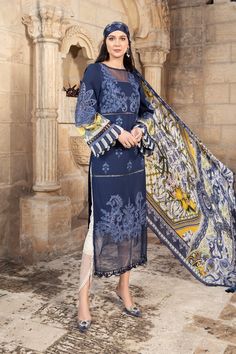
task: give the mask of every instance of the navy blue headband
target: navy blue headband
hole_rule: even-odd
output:
[[[117,30],[124,32],[127,36],[129,40],[130,36],[130,35],[128,27],[125,23],[116,21],[109,24],[104,28],[103,34],[105,38],[111,33]]]

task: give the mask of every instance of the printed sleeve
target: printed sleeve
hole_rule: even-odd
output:
[[[140,145],[140,149],[142,153],[146,155],[150,155],[153,151],[155,146],[154,137],[154,118],[153,120],[154,109],[151,105],[149,101],[147,100],[143,86],[140,83],[140,106],[139,110],[138,117],[135,127],[138,127],[142,129],[143,133],[143,134]]]
[[[122,130],[122,128],[115,124],[111,124],[110,120],[98,113],[99,97],[100,89],[101,85],[100,72],[96,64],[90,64],[86,69],[80,85],[79,95],[78,95],[75,113],[75,123],[79,136],[83,137],[94,155],[98,157],[110,149],[111,146],[115,144],[118,137]]]

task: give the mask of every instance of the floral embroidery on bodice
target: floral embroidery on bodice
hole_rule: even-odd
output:
[[[100,108],[101,114],[122,112],[125,113],[137,113],[139,108],[140,100],[139,87],[139,83],[135,79],[133,74],[125,71],[127,75],[127,80],[122,82],[129,84],[129,95],[123,88],[118,79],[112,75],[109,68],[105,65],[100,63],[101,71],[103,77],[102,80],[102,94]],[[130,86],[131,85],[132,92],[130,95]]]

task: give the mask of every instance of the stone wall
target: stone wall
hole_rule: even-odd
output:
[[[1,9],[0,14],[0,74],[1,78],[0,83],[0,189],[0,256],[13,254],[17,253],[19,246],[19,197],[29,192],[32,184],[32,143],[31,120],[30,114],[32,107],[32,81],[31,48],[26,37],[25,29],[21,21],[21,0],[15,0],[7,1],[1,0],[0,5]]]
[[[31,112],[33,108],[33,98],[32,94],[33,88],[33,51],[32,42],[28,37],[26,28],[21,21],[26,9],[36,4],[37,0],[0,0],[1,9],[0,16],[0,60],[1,64],[0,69],[1,78],[0,87],[0,127],[1,131],[0,138],[0,257],[15,257],[20,254],[20,242],[19,238],[20,228],[20,209],[19,205],[20,197],[30,195],[33,183],[32,132]],[[78,215],[86,218],[87,206],[87,168],[78,169],[73,160],[70,147],[69,132],[70,128],[68,124],[60,122],[58,126],[58,177],[61,187],[60,194],[71,198],[72,206],[72,231],[78,239],[75,228],[79,226]],[[127,17],[121,0],[79,0],[66,0],[67,9],[71,16],[69,25],[79,25],[89,34],[97,50],[99,46],[103,29],[106,24],[115,20],[121,20],[127,22]],[[79,65],[79,70],[75,79],[77,83],[81,78],[86,63],[84,59]],[[48,5],[55,5],[60,4],[60,0],[39,0]],[[74,68],[68,72],[64,69],[73,85]]]
[[[165,93],[168,101],[183,119],[218,158],[236,172],[236,151],[235,147],[236,139],[236,41],[236,3],[229,0],[214,0],[214,4],[206,5],[206,0],[169,0],[171,16],[171,51],[167,58],[165,69]]]

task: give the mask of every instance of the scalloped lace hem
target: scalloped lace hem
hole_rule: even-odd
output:
[[[125,267],[120,268],[116,270],[100,272],[101,271],[94,271],[94,275],[100,277],[111,277],[113,275],[119,276],[120,275],[132,269],[132,268],[136,268],[137,266],[144,265],[146,262],[147,264],[147,258],[144,258],[135,263],[131,263],[131,264]]]

